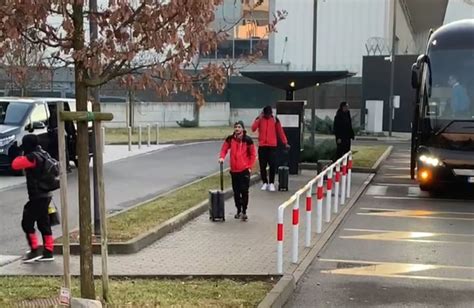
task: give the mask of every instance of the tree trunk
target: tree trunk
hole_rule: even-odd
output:
[[[89,174],[89,143],[88,122],[77,122],[77,129],[78,181],[79,208],[80,248],[80,275],[81,297],[89,299],[95,299],[95,292],[93,274],[93,268],[91,214],[90,177]],[[87,88],[84,80],[87,75],[87,69],[83,61],[75,60],[75,78],[76,100],[77,111],[87,111]],[[83,50],[85,44],[84,19],[84,4],[78,1],[73,4],[73,21],[75,29],[73,40],[74,49],[77,51]]]
[[[197,102],[194,103],[193,114],[193,118],[195,119],[193,119],[196,123],[196,124],[199,128],[200,111],[201,106],[199,106]]]
[[[89,141],[88,122],[77,122],[77,135],[78,173],[79,195],[79,214],[80,244],[81,248],[80,253],[80,268],[81,290],[81,297],[91,299],[95,299],[95,293],[93,275],[93,262],[92,247],[91,209],[90,184],[89,167]],[[78,111],[87,111],[87,89],[84,83],[76,81],[76,101]],[[76,64],[76,80],[77,80],[77,74],[81,71]]]

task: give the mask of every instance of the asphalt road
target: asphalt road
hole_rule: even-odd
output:
[[[355,205],[318,257],[313,262],[300,282],[293,296],[285,307],[474,307],[474,192],[452,188],[434,196],[420,191],[415,183],[409,179],[409,145],[398,144],[393,152],[364,194]]]
[[[178,146],[109,163],[104,166],[106,193],[106,204],[108,212],[113,212],[126,208],[139,202],[144,201],[183,184],[207,175],[212,172],[216,172],[219,168],[217,161],[220,142],[208,142],[202,143]],[[23,206],[27,202],[26,185],[21,185],[13,188],[0,191],[0,223],[1,227],[0,238],[0,256],[13,255],[22,255],[27,248],[26,242],[20,225]],[[78,226],[78,217],[77,174],[75,170],[68,178],[69,210],[69,220],[71,229]],[[60,225],[53,228],[54,236],[59,236],[61,232]],[[59,208],[59,192],[56,192],[54,199]]]

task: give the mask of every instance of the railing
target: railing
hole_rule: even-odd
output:
[[[352,152],[348,152],[335,162],[326,168],[304,186],[292,195],[288,200],[284,202],[278,207],[277,226],[277,272],[283,275],[283,255],[284,233],[284,210],[292,204],[292,249],[291,257],[292,263],[298,263],[299,224],[300,216],[300,199],[304,193],[306,197],[306,215],[305,248],[311,247],[312,229],[312,202],[313,188],[316,184],[316,234],[322,233],[323,221],[329,223],[331,220],[331,213],[337,214],[339,210],[339,205],[344,205],[346,201],[351,196]],[[327,178],[326,185],[326,194],[324,191],[325,187],[324,182],[325,177]],[[331,197],[334,183],[334,198]]]

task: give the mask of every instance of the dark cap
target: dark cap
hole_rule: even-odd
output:
[[[33,152],[38,147],[39,143],[37,135],[31,134],[27,134],[29,135],[25,135],[22,139],[22,143],[21,148],[26,154]]]

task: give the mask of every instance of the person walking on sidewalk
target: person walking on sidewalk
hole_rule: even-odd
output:
[[[234,217],[237,219],[248,220],[247,211],[249,199],[249,191],[251,170],[256,160],[256,150],[252,138],[247,135],[242,121],[239,121],[234,124],[234,133],[226,138],[221,148],[219,162],[222,164],[229,150],[230,150],[230,170],[234,195],[234,199],[237,212]]]
[[[336,154],[338,159],[351,150],[351,139],[354,139],[354,132],[352,126],[351,116],[347,102],[341,102],[338,110],[334,119],[334,131],[336,139],[337,149]]]
[[[261,177],[263,183],[261,190],[277,191],[274,184],[276,169],[276,151],[278,143],[278,138],[283,143],[286,148],[289,148],[287,138],[278,118],[273,116],[272,107],[270,106],[264,107],[262,112],[255,120],[252,125],[252,132],[258,131],[258,142],[259,140],[258,154]],[[267,164],[269,167],[269,179],[267,176]]]
[[[41,181],[46,157],[51,157],[39,145],[38,136],[30,134],[23,137],[21,147],[25,156],[20,156],[14,159],[12,163],[12,169],[17,170],[25,170],[28,195],[29,199],[24,207],[21,225],[25,233],[30,250],[23,259],[23,263],[31,263],[37,261],[45,262],[54,260],[53,253],[53,237],[49,218],[48,209],[52,199],[52,195],[50,191],[46,191],[42,189]],[[35,230],[35,221],[42,235],[43,241],[43,251],[42,255],[38,252],[39,245]]]

